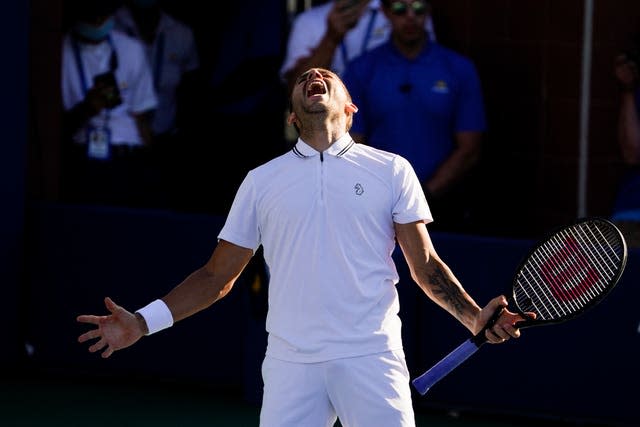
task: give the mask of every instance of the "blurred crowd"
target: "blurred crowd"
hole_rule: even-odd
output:
[[[61,51],[61,90],[64,116],[60,199],[72,202],[225,214],[242,179],[249,170],[290,149],[298,134],[285,123],[289,93],[298,74],[312,66],[334,69],[344,79],[358,109],[351,132],[353,140],[405,156],[415,168],[434,214],[433,229],[467,232],[480,230],[477,170],[482,163],[483,140],[488,129],[482,80],[472,59],[439,41],[433,3],[426,0],[336,0],[314,1],[253,0],[218,5],[217,16],[198,16],[186,6],[167,0],[64,0],[65,34]],[[615,73],[620,89],[619,152],[627,169],[611,214],[618,222],[640,222],[640,181],[637,177],[640,137],[636,44],[616,58]]]
[[[61,198],[67,202],[167,209],[225,214],[237,187],[247,171],[284,150],[283,112],[285,107],[285,92],[276,73],[280,65],[288,18],[286,4],[280,1],[247,1],[237,5],[221,5],[218,11],[225,16],[224,25],[208,25],[196,28],[178,15],[182,11],[175,2],[152,0],[65,0],[64,8],[66,34],[63,41],[61,77],[64,119]]]

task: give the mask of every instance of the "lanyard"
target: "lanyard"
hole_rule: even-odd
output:
[[[366,51],[367,46],[369,41],[374,24],[376,16],[378,9],[371,9],[370,15],[365,34],[363,38],[362,45],[360,52],[360,54]],[[349,61],[349,58],[346,46],[344,40],[343,40],[341,44],[341,52],[343,59],[344,66],[346,67]]]
[[[79,75],[83,93],[86,96],[89,87],[87,83],[86,77],[83,64],[79,46],[76,39],[72,35],[72,39],[71,41],[78,73]],[[106,38],[112,50],[110,61],[110,69],[112,72],[116,70],[118,66],[118,61],[115,47],[112,40],[110,35]]]

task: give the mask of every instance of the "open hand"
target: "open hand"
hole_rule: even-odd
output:
[[[145,334],[136,315],[117,305],[107,296],[104,301],[106,307],[111,314],[103,316],[91,315],[80,315],[76,318],[78,322],[96,325],[97,327],[79,336],[78,341],[81,343],[94,339],[98,340],[89,347],[89,351],[93,353],[104,350],[101,355],[102,358],[107,358],[116,351],[130,346],[136,342]]]

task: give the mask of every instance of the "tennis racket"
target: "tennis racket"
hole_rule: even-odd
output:
[[[614,224],[605,219],[595,217],[580,219],[570,225],[564,226],[552,232],[544,239],[537,243],[521,263],[513,279],[511,296],[508,297],[509,307],[520,314],[526,319],[515,324],[519,328],[565,322],[581,314],[598,303],[612,290],[619,280],[626,265],[627,253],[627,245],[621,232]],[[493,325],[504,308],[497,310],[481,331],[464,342],[422,375],[414,379],[412,383],[418,392],[423,395],[435,384],[472,355],[486,342],[485,331]],[[525,313],[532,312],[536,314],[535,320]]]

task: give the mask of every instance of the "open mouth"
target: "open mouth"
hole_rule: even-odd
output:
[[[324,84],[321,80],[316,80],[311,82],[307,85],[306,92],[306,96],[309,98],[316,95],[321,95],[326,94],[327,90]]]

